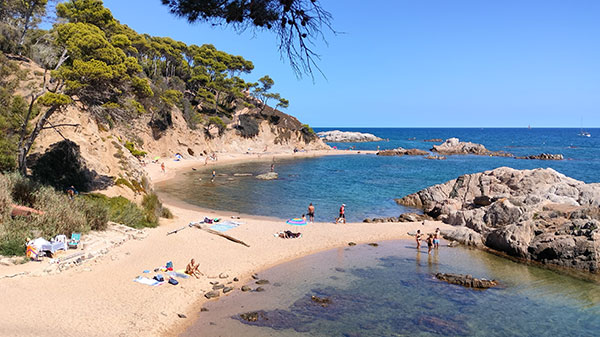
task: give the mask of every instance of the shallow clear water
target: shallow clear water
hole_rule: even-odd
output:
[[[577,136],[579,129],[417,129],[380,128],[376,129],[347,129],[354,131],[369,132],[390,141],[383,142],[348,144],[331,144],[343,149],[354,145],[358,149],[394,148],[398,147],[428,149],[435,143],[422,142],[424,139],[457,137],[463,140],[484,144],[489,150],[502,150],[519,155],[528,155],[544,153],[562,153],[568,160],[560,161],[518,160],[510,158],[475,156],[449,156],[447,160],[427,160],[420,156],[388,157],[379,157],[372,155],[335,156],[278,161],[275,165],[281,179],[270,181],[259,180],[251,176],[233,176],[237,173],[261,174],[270,170],[270,162],[258,162],[218,168],[216,181],[211,182],[211,171],[191,171],[178,176],[176,180],[157,185],[160,192],[201,207],[259,215],[272,216],[284,219],[302,216],[311,201],[316,207],[316,221],[333,221],[342,202],[347,205],[346,213],[349,221],[360,221],[368,217],[396,216],[407,210],[396,204],[394,200],[432,185],[445,182],[461,175],[507,166],[519,169],[529,169],[541,167],[551,167],[568,176],[587,182],[600,182],[600,129],[590,129],[591,138]]]
[[[414,250],[412,241],[388,241],[374,247],[363,245],[333,250],[298,259],[263,272],[259,276],[272,282],[264,286],[265,292],[234,293],[217,301],[208,302],[205,306],[210,311],[199,313],[199,320],[181,336],[447,336],[597,336],[600,328],[600,293],[596,281],[585,281],[544,269],[522,265],[481,251],[442,246],[432,255]],[[468,289],[438,281],[432,275],[438,272],[468,273],[474,276],[500,280],[501,286],[483,291]],[[255,326],[239,321],[239,314],[264,309],[268,326]],[[311,302],[311,295],[332,298],[331,306],[324,308]]]

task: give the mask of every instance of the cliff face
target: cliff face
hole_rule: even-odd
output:
[[[397,200],[399,204],[423,209],[428,214],[449,224],[457,226],[457,231],[448,235],[472,245],[489,247],[516,257],[561,266],[596,272],[600,271],[600,184],[589,184],[570,178],[551,169],[519,170],[503,167],[493,170],[479,173],[464,175],[443,184],[436,185]]]
[[[199,123],[195,129],[189,127],[180,109],[175,106],[170,109],[167,126],[151,122],[157,118],[149,112],[136,117],[111,123],[99,122],[94,113],[78,102],[55,114],[49,119],[50,125],[70,125],[47,129],[40,133],[30,154],[31,158],[39,157],[53,145],[66,139],[74,143],[87,169],[95,175],[104,177],[102,186],[105,186],[107,176],[115,180],[120,177],[142,187],[146,184],[142,162],[125,147],[126,142],[131,142],[136,150],[147,152],[143,159],[147,163],[157,156],[163,160],[172,160],[177,153],[185,159],[201,159],[213,152],[246,153],[280,152],[298,150],[328,149],[328,146],[294,117],[269,107],[259,108],[240,108],[233,111],[229,117],[223,117],[224,124],[220,127],[213,124]],[[22,96],[28,95],[25,85],[41,84],[43,70],[32,62],[21,62],[20,67],[28,72],[28,81],[23,83]],[[132,197],[133,193],[126,188],[122,191],[125,196]]]

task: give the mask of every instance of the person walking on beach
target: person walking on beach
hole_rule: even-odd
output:
[[[309,217],[309,221],[313,223],[314,223],[314,216],[315,208],[311,202],[308,207],[308,211],[307,213]]]
[[[434,248],[437,249],[439,248],[440,228],[436,228],[433,239]]]
[[[161,169],[162,173],[165,173],[165,166],[164,162],[161,162]]]
[[[345,214],[345,204],[342,204],[339,211],[339,216],[336,220],[336,225],[339,222],[343,222],[344,224],[346,223]]]
[[[415,237],[416,238],[417,250],[421,249],[420,248],[421,235],[421,231],[419,230],[417,230]]]
[[[433,241],[434,243],[433,235],[431,234],[429,234],[426,240],[428,248],[428,254],[430,254],[433,246],[434,245]]]

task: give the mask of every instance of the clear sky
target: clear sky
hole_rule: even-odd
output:
[[[202,24],[189,25],[186,20],[173,17],[159,0],[104,0],[105,4],[120,22],[128,25],[140,33],[171,37],[189,44],[213,43],[218,49],[252,60],[256,68],[247,79],[255,81],[264,74],[269,74],[275,81],[274,90],[292,102],[286,112],[313,126],[440,127],[600,127],[600,0],[511,0],[507,1],[455,0],[381,0],[377,1],[349,0],[339,1],[321,0],[322,6],[333,14],[333,27],[344,34],[327,36],[328,43],[316,46],[323,59],[318,63],[327,78],[316,75],[314,83],[309,76],[298,80],[285,60],[280,59],[275,36],[268,32],[236,34],[233,29]]]

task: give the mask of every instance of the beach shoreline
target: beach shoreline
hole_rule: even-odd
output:
[[[230,282],[236,291],[250,280],[252,274],[307,255],[347,245],[350,241],[359,244],[389,240],[412,239],[408,233],[420,229],[424,232],[433,232],[436,227],[447,228],[442,222],[384,223],[369,224],[361,223],[336,224],[321,221],[301,227],[290,227],[281,219],[239,214],[241,225],[225,233],[246,243],[248,247],[187,225],[205,217],[229,219],[229,213],[199,208],[181,201],[167,199],[164,203],[174,214],[174,219],[161,219],[161,226],[147,230],[147,238],[117,244],[104,256],[60,273],[40,277],[26,276],[0,279],[0,289],[8,303],[17,303],[13,306],[0,308],[0,315],[5,319],[0,325],[7,334],[17,336],[35,335],[34,331],[64,336],[63,331],[72,331],[75,335],[106,336],[176,336],[200,318],[200,308],[207,300],[203,295],[212,289],[210,282],[218,281],[224,284]],[[181,279],[178,286],[164,285],[152,287],[131,282],[145,270],[152,270],[172,260],[175,270],[184,268],[192,257],[200,263],[200,270],[204,275],[199,279]],[[164,182],[182,172],[205,162],[184,160],[166,163],[167,173],[161,173],[160,164],[147,164],[148,174],[153,183]],[[208,165],[228,165],[259,159],[258,156],[219,154],[219,162]],[[52,307],[52,311],[35,320],[23,320],[29,313],[32,300],[42,307]],[[282,239],[272,235],[283,230],[301,231],[304,237],[296,239]],[[305,155],[280,154],[276,158],[298,158],[329,154],[329,150]],[[355,151],[337,151],[332,154],[346,155]],[[0,274],[8,267],[0,266]],[[72,294],[77,294],[77,301],[73,301]],[[179,314],[186,315],[186,319],[178,318]],[[175,229],[179,232],[169,235]],[[233,277],[240,280],[233,283]]]

